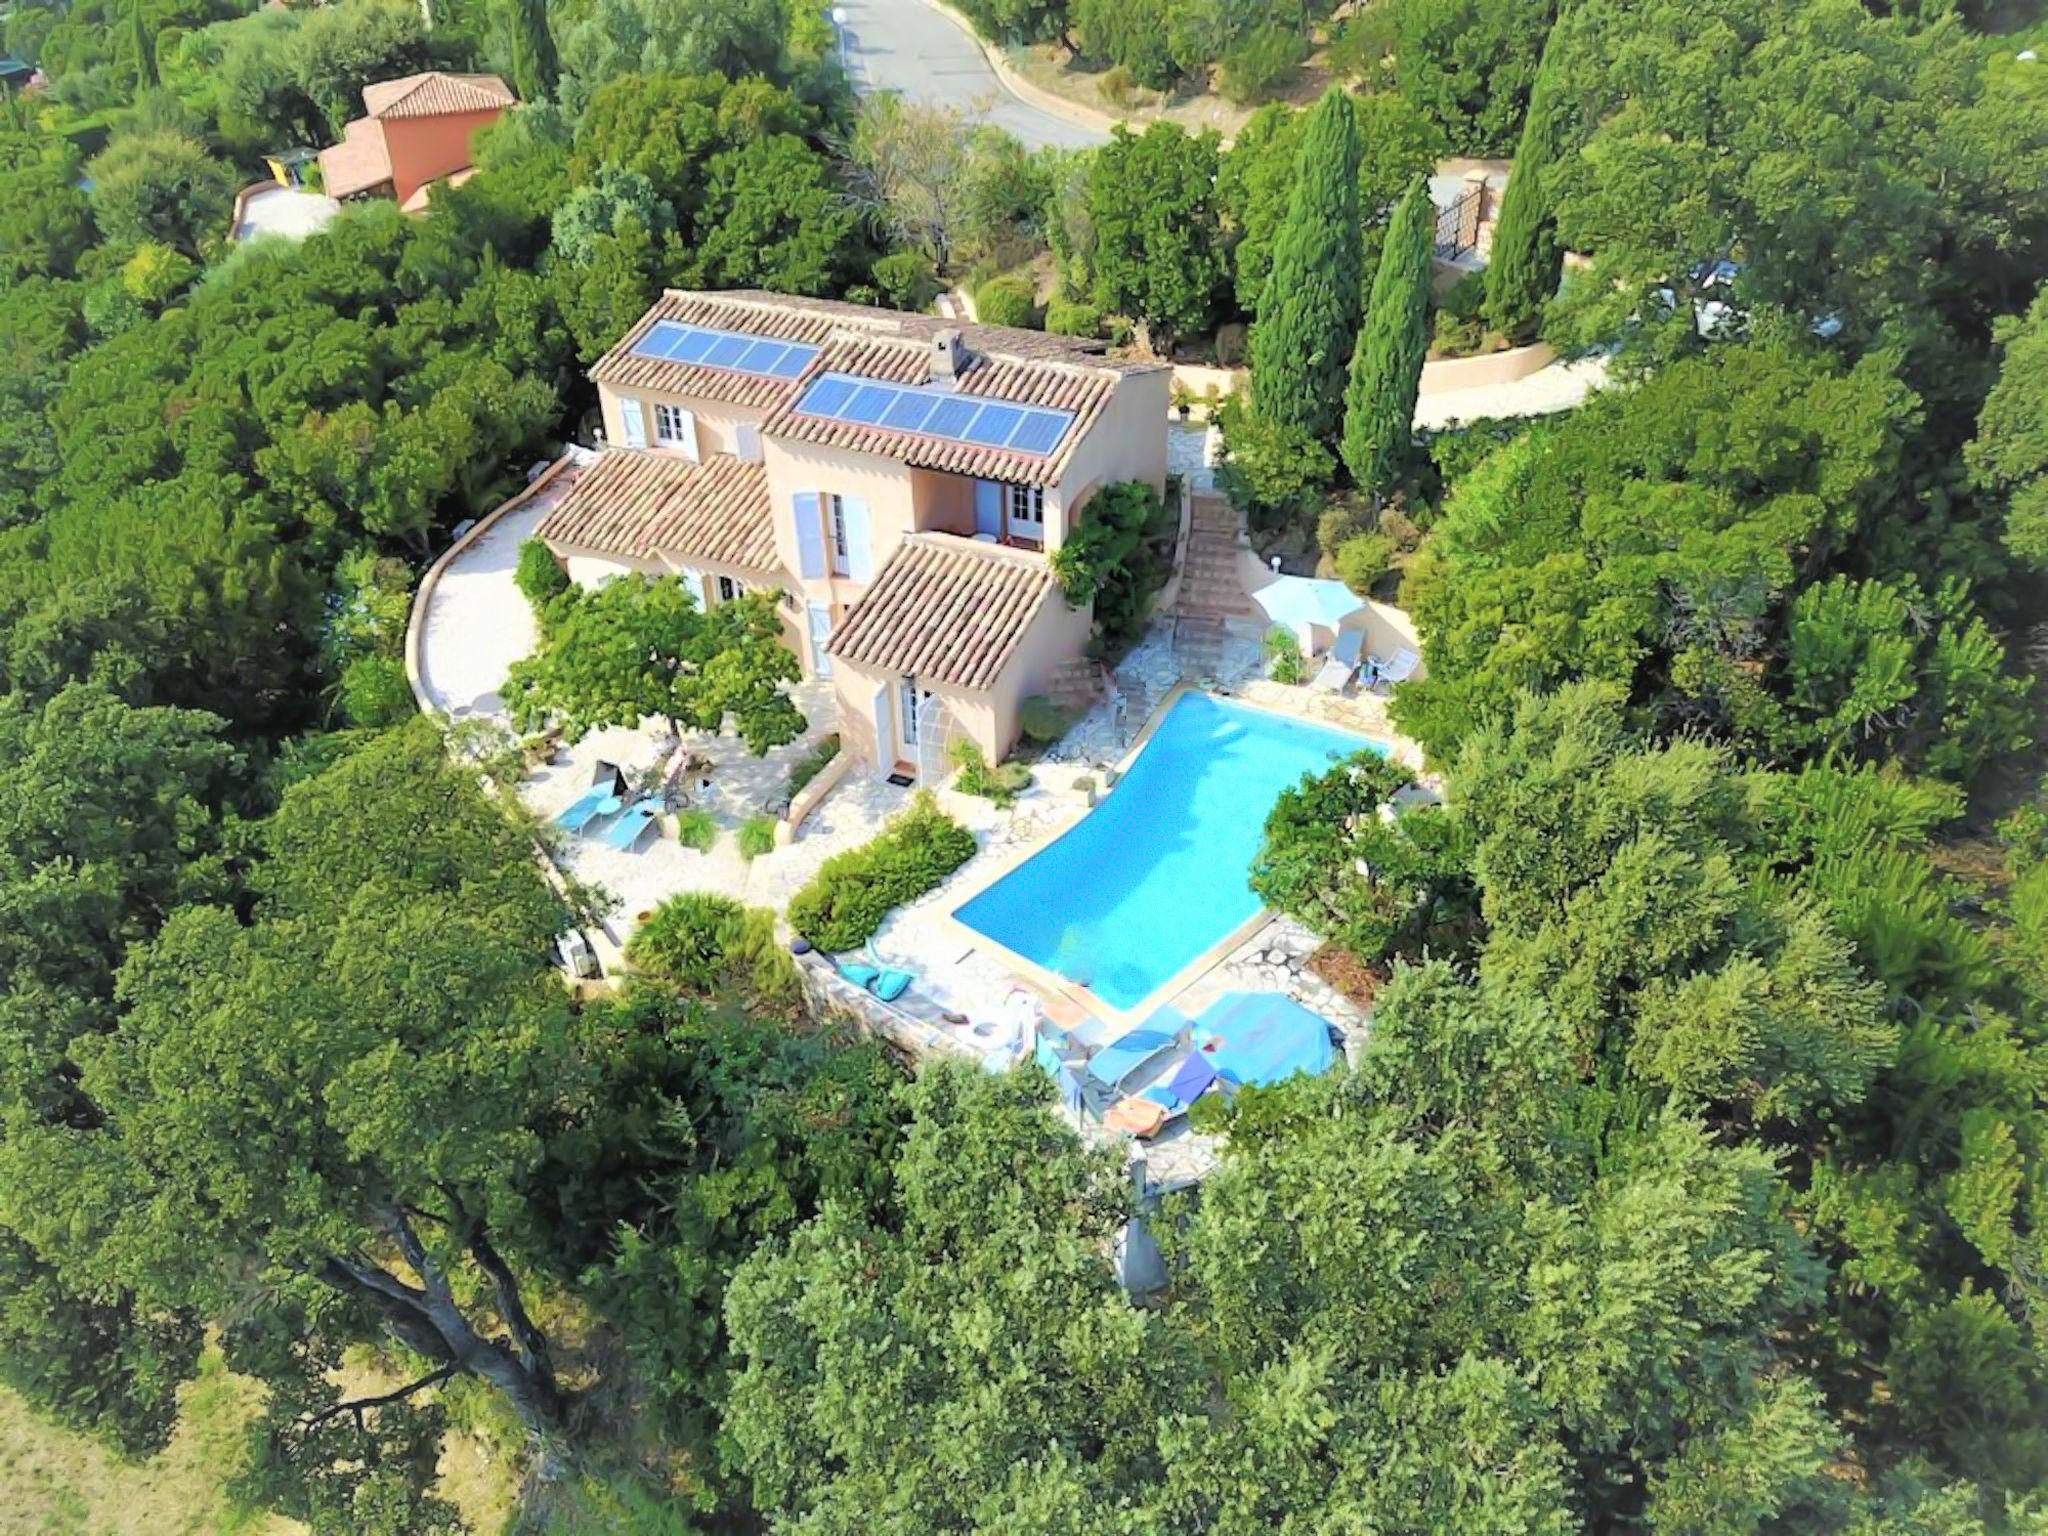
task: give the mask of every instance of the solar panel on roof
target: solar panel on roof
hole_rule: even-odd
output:
[[[797,414],[828,420],[836,420],[1039,456],[1052,452],[1075,420],[1072,412],[1018,405],[912,385],[896,385],[839,374],[827,374],[814,381],[795,404]]]
[[[984,446],[999,447],[1007,444],[1011,435],[1022,423],[1024,413],[1017,408],[1003,405],[990,404],[984,406],[963,434],[967,440]]]
[[[683,364],[713,367],[768,378],[792,380],[800,376],[819,352],[817,347],[668,321],[655,324],[631,349],[635,355]]]
[[[1010,437],[1009,446],[1014,450],[1039,455],[1047,454],[1057,445],[1067,428],[1069,419],[1055,413],[1039,410],[1026,411],[1024,421]]]

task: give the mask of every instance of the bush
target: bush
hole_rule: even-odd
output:
[[[953,744],[948,753],[958,771],[955,787],[961,792],[985,798],[1002,807],[1010,806],[1021,792],[1030,786],[1033,779],[1029,769],[1021,763],[1003,763],[991,769],[979,747],[972,740],[962,739]]]
[[[1045,695],[1029,695],[1022,700],[1019,707],[1018,723],[1021,734],[1028,740],[1039,745],[1047,745],[1060,739],[1072,725],[1069,713]]]
[[[350,663],[342,674],[340,689],[340,704],[343,713],[352,724],[363,728],[376,729],[395,725],[410,717],[415,712],[415,700],[403,665],[398,660],[379,655],[362,656]]]
[[[1433,328],[1433,349],[1449,355],[1467,355],[1479,351],[1485,343],[1487,331],[1483,310],[1485,299],[1483,272],[1473,271],[1463,275],[1442,298],[1435,314]]]
[[[972,834],[943,813],[928,791],[920,792],[906,811],[868,843],[833,856],[822,865],[815,877],[792,898],[787,912],[792,926],[818,948],[832,954],[856,949],[872,936],[892,909],[935,888],[970,858],[976,849]]]
[[[940,289],[929,259],[920,252],[906,250],[892,253],[877,260],[870,271],[878,299],[888,307],[911,312],[920,312],[930,304]]]
[[[1224,443],[1217,471],[1217,482],[1234,503],[1245,510],[1255,529],[1270,530],[1294,524],[1305,525],[1316,513],[1326,489],[1335,477],[1335,461],[1327,448],[1307,431],[1262,419],[1238,396],[1231,396],[1217,413]]]
[[[538,538],[528,538],[519,548],[514,582],[537,613],[544,613],[550,603],[570,587],[570,579],[548,546]]]
[[[1268,630],[1263,642],[1263,648],[1269,660],[1269,675],[1274,681],[1290,686],[1297,685],[1304,681],[1306,674],[1305,661],[1296,635],[1286,627],[1276,626]]]
[[[1369,597],[1373,588],[1387,572],[1395,551],[1393,540],[1381,533],[1371,532],[1353,536],[1340,545],[1335,554],[1337,577],[1353,592],[1362,597]]]
[[[682,811],[677,817],[677,838],[679,843],[700,852],[708,852],[715,844],[717,836],[717,824],[711,812],[701,807]]]
[[[1086,503],[1078,526],[1050,559],[1067,601],[1077,607],[1092,603],[1095,637],[1104,651],[1116,651],[1139,638],[1144,629],[1152,598],[1170,575],[1170,554],[1154,548],[1171,526],[1161,499],[1144,482],[1128,481],[1105,486]]]
[[[664,902],[633,935],[626,946],[626,958],[639,974],[707,999],[736,995],[753,1002],[793,1007],[801,1002],[802,990],[794,962],[777,940],[772,914],[714,894],[691,891]]]
[[[1099,308],[1087,302],[1054,297],[1047,306],[1044,327],[1049,332],[1060,335],[1100,339],[1104,333],[1104,320]]]
[[[791,801],[837,757],[841,749],[841,737],[836,733],[830,733],[820,739],[816,746],[790,768],[786,784],[786,795]]]
[[[986,325],[1020,328],[1036,328],[1039,322],[1034,292],[1028,282],[1017,276],[1000,276],[983,283],[974,293],[977,321]]]
[[[1105,99],[1118,106],[1128,107],[1133,102],[1136,92],[1134,79],[1131,70],[1119,63],[1103,73],[1098,83],[1099,90]]]
[[[777,843],[777,820],[763,815],[744,820],[736,833],[738,848],[742,858],[748,861],[772,853]]]
[[[1257,27],[1224,53],[1221,62],[1220,90],[1230,101],[1248,105],[1268,98],[1290,87],[1298,78],[1308,51],[1307,41],[1296,29],[1269,24]]]

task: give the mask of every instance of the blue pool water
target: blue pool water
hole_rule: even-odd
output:
[[[1110,795],[1074,827],[954,912],[960,921],[1010,950],[1087,988],[1118,1010],[1133,1007],[1261,908],[1247,881],[1267,815],[1282,789],[1358,750],[1384,750],[1368,738],[1223,701],[1210,695],[1189,692],[1174,705]]]

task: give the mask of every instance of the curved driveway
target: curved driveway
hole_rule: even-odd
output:
[[[1107,141],[1105,133],[1032,105],[1013,93],[995,73],[976,40],[953,18],[921,0],[839,0],[833,11],[846,17],[840,33],[843,60],[857,87],[863,91],[894,90],[908,100],[952,107],[1003,128],[1029,147],[1087,148]]]

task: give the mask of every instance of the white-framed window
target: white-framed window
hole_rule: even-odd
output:
[[[717,599],[720,603],[728,603],[736,600],[744,594],[745,588],[741,582],[729,575],[716,575],[715,584]]]
[[[1044,539],[1043,487],[1012,484],[1005,487],[1008,534],[1011,538],[1027,542],[1042,544]]]
[[[919,743],[919,718],[922,706],[931,696],[930,690],[920,690],[914,677],[905,674],[899,680],[899,709],[901,738],[905,747],[913,747]]]
[[[667,402],[656,402],[654,406],[655,434],[657,444],[680,449],[693,460],[698,457],[698,442],[694,414],[687,409]]]

